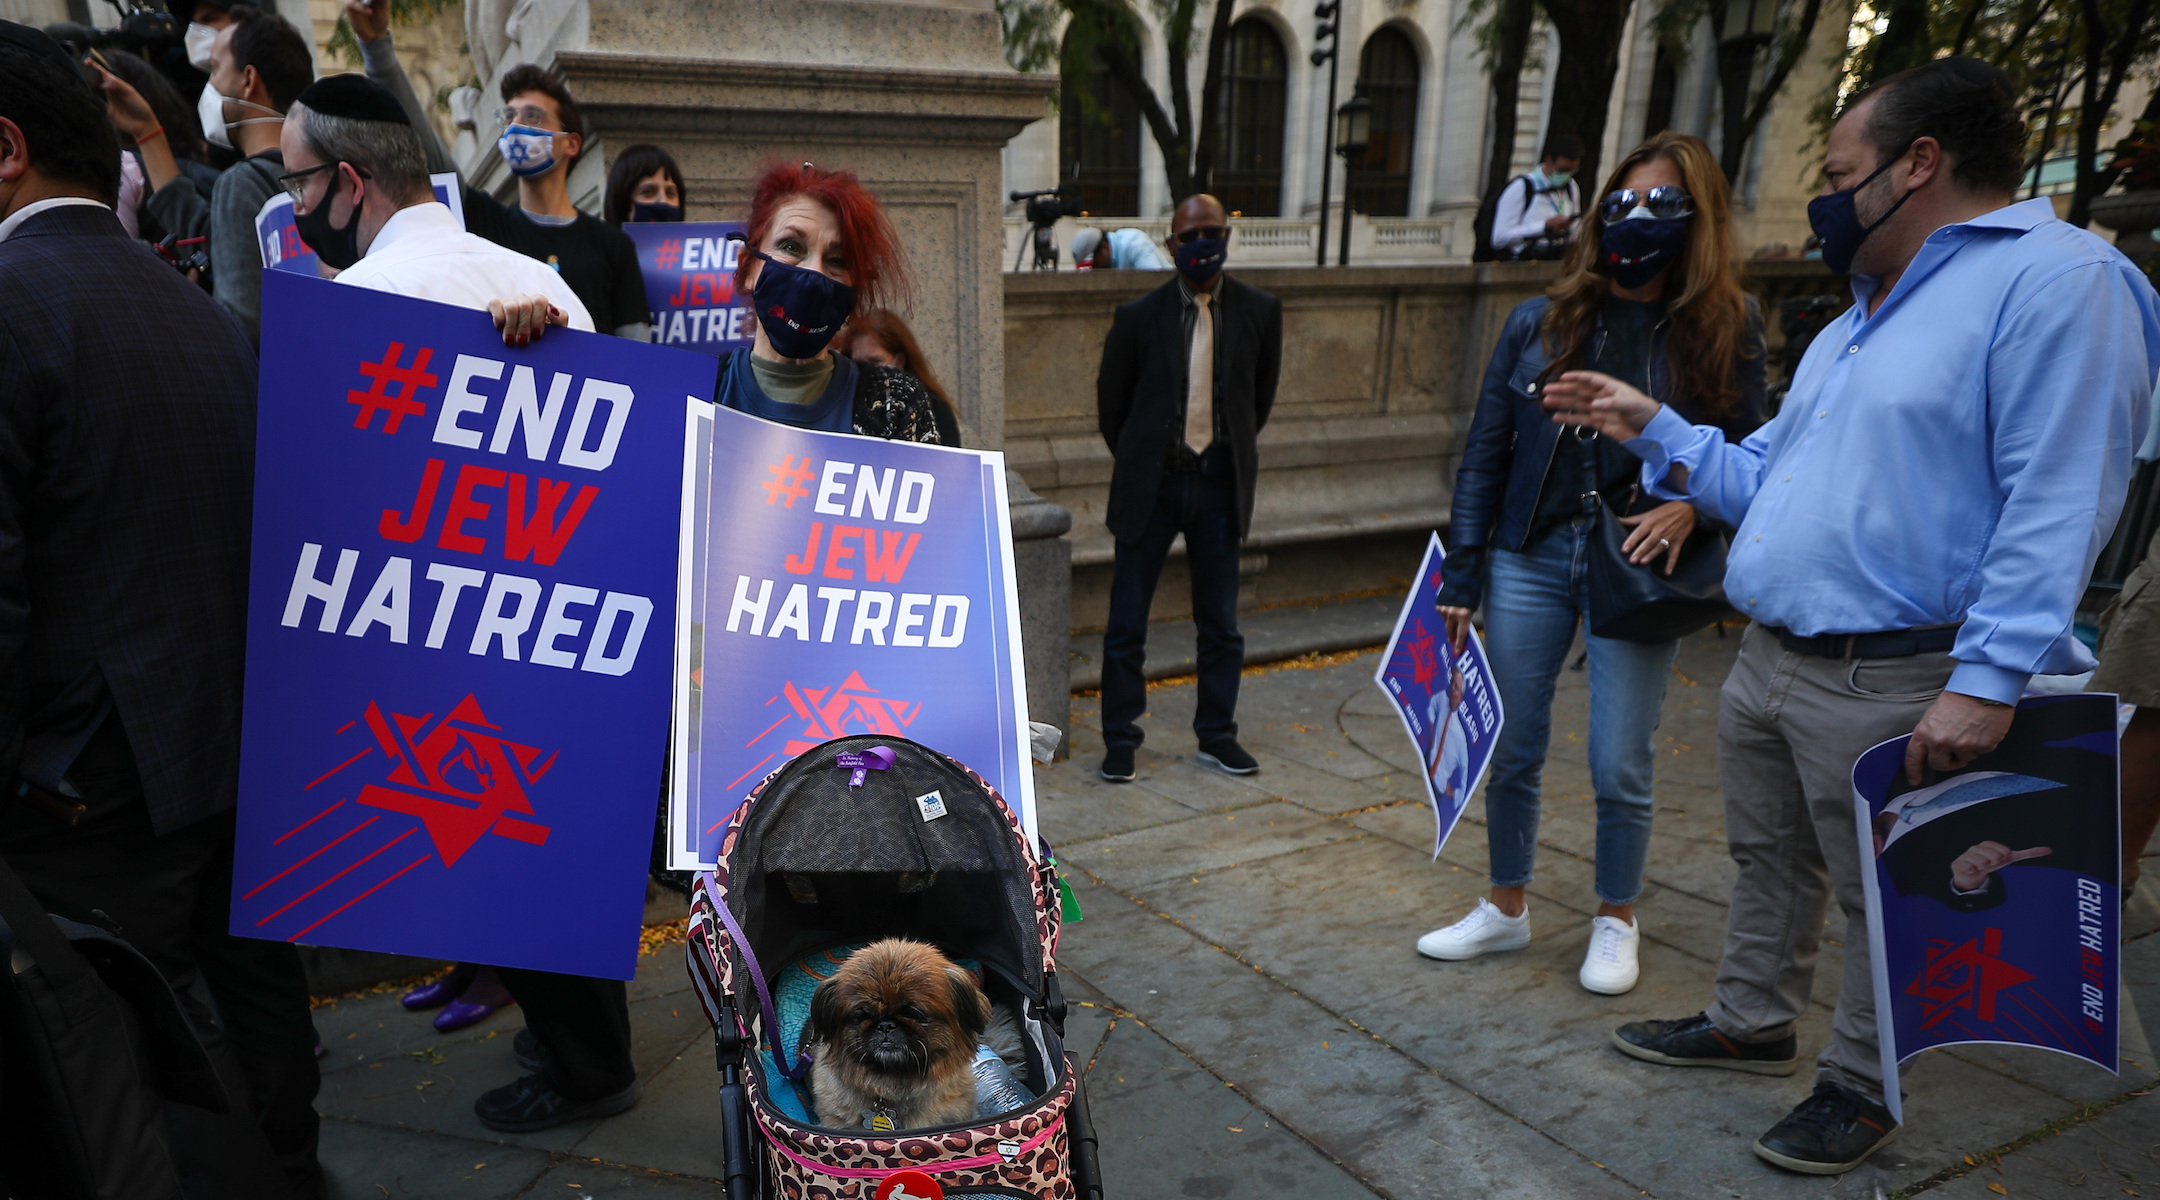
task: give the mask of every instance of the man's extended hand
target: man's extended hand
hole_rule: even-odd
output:
[[[567,314],[553,307],[544,296],[515,296],[505,300],[490,301],[488,308],[497,328],[502,331],[505,345],[524,346],[540,337],[549,324],[568,326]]]
[[[1957,692],[1943,691],[1929,708],[1910,738],[1904,767],[1909,785],[1920,786],[1926,766],[1945,772],[1960,769],[2002,743],[2016,710],[2011,706],[1991,705]]]
[[[2051,854],[2051,848],[2043,846],[2014,851],[1999,842],[1984,841],[1971,847],[1951,863],[1952,884],[1958,892],[1970,894],[1980,891],[1986,885],[1989,876],[2014,863]]]
[[[389,4],[386,0],[377,0],[372,4],[362,0],[346,0],[343,5],[348,24],[356,40],[362,42],[375,42],[388,34],[390,25]]]
[[[1619,440],[1635,439],[1660,410],[1659,403],[1631,386],[1607,375],[1588,371],[1570,371],[1545,384],[1543,405],[1558,423],[1586,426]]]

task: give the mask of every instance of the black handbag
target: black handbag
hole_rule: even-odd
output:
[[[1622,547],[1631,530],[1619,520],[1656,506],[1632,486],[1619,512],[1602,497],[1595,505],[1595,530],[1589,540],[1587,571],[1589,633],[1605,638],[1644,643],[1671,641],[1701,629],[1731,613],[1723,588],[1727,546],[1723,532],[1701,520],[1684,543],[1672,574],[1664,573],[1664,554],[1641,566],[1630,562]]]

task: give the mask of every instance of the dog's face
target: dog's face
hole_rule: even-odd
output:
[[[859,950],[813,993],[808,1023],[813,1040],[825,1044],[827,1064],[864,1083],[877,1078],[903,1080],[967,1069],[990,1019],[989,1003],[970,972],[952,963],[932,946],[890,938]]]

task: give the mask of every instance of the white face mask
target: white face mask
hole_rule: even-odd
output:
[[[230,139],[229,128],[264,123],[281,123],[284,117],[273,109],[237,98],[224,96],[213,87],[205,85],[198,102],[198,116],[206,139],[218,147],[234,148]],[[250,118],[228,123],[223,115],[227,102],[271,114],[265,117]]]
[[[184,35],[184,45],[191,65],[206,73],[212,70],[212,51],[218,31],[210,26],[191,22]]]

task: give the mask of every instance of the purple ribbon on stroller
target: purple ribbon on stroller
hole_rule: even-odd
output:
[[[843,751],[837,754],[833,766],[852,771],[848,786],[858,788],[865,782],[868,770],[888,770],[896,763],[896,756],[891,749],[884,747],[875,747],[862,751]]]
[[[764,973],[747,938],[718,891],[713,872],[707,871],[700,874],[700,881],[716,913],[744,959],[752,979],[760,1007],[763,1022],[778,1066],[786,1077],[799,1084],[805,1081],[812,1063],[808,1055],[797,1055],[791,1065]]]

